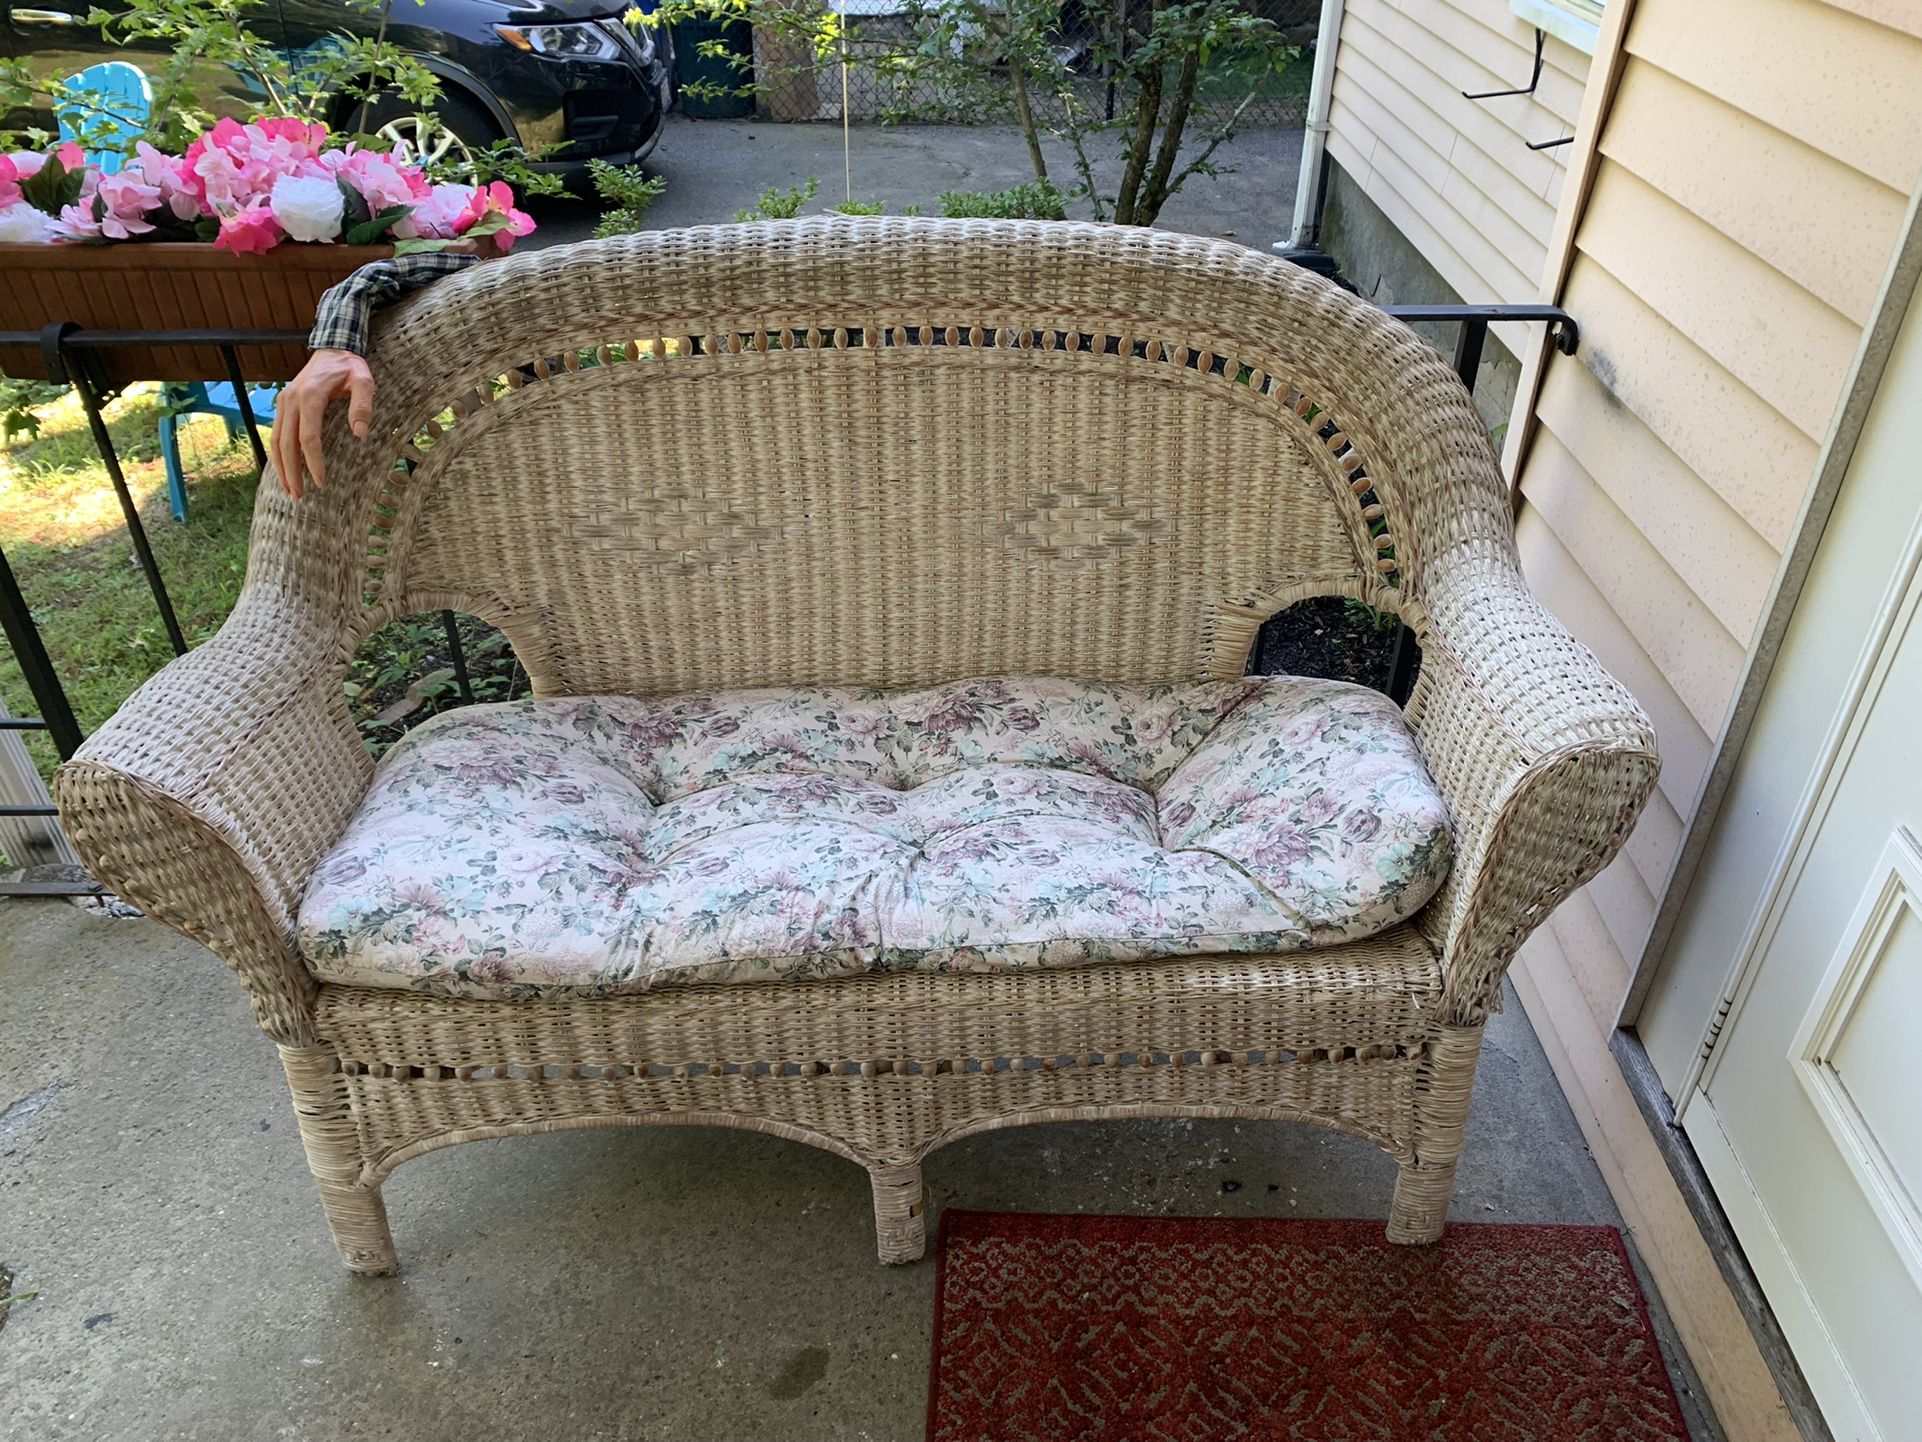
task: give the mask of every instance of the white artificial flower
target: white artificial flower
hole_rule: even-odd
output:
[[[343,229],[343,195],[334,179],[281,175],[273,184],[270,200],[271,212],[292,240],[304,242],[326,242],[338,239]]]
[[[0,210],[0,243],[47,243],[54,239],[51,227],[53,218],[24,201],[19,201]]]

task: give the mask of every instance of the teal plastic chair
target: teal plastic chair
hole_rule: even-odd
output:
[[[68,88],[85,93],[103,114],[88,116],[74,107],[63,108],[57,115],[61,139],[76,140],[81,126],[103,127],[114,135],[116,142],[112,149],[91,151],[86,159],[103,173],[117,173],[125,163],[124,150],[145,130],[152,106],[152,90],[144,73],[133,65],[119,61],[99,63],[67,78]]]
[[[205,383],[170,383],[165,390],[166,410],[159,421],[159,435],[171,508],[175,521],[185,521],[189,509],[178,441],[178,420],[183,415],[199,413],[219,415],[225,422],[230,440],[237,442],[244,437],[244,421],[233,385],[227,382]],[[256,423],[272,426],[279,385],[249,386],[247,396]]]

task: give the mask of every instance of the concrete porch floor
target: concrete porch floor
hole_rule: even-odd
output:
[[[933,1305],[934,1259],[901,1269],[875,1262],[866,1177],[852,1164],[802,1145],[719,1128],[642,1128],[515,1138],[448,1149],[404,1165],[384,1188],[404,1269],[397,1279],[355,1278],[340,1267],[311,1187],[274,1051],[254,1027],[240,987],[212,955],[147,921],[106,919],[60,901],[0,901],[0,1262],[39,1300],[15,1306],[0,1332],[0,1435],[25,1439],[494,1439],[907,1439],[921,1436]],[[1244,1216],[1385,1217],[1394,1166],[1365,1142],[1303,1126],[1168,1121],[1046,1126],[987,1133],[937,1153],[926,1169],[937,1207]],[[1621,1222],[1520,1007],[1512,1002],[1489,1031],[1452,1218],[1461,1222]],[[1698,1440],[1721,1438],[1645,1276],[1667,1362]]]

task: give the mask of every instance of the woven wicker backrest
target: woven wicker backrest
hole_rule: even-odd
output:
[[[386,617],[450,605],[502,624],[541,691],[640,693],[755,684],[862,683],[897,686],[998,671],[1146,680],[1240,674],[1258,621],[1303,594],[1344,593],[1394,607],[1422,630],[1432,609],[1423,570],[1461,546],[1514,563],[1495,457],[1466,393],[1434,352],[1378,311],[1288,264],[1230,244],[1120,227],[899,220],[822,220],[648,234],[510,258],[442,282],[384,318],[374,354],[379,391],[374,437],[363,444],[329,430],[331,485],[318,511],[263,502],[256,572],[301,573],[300,531],[343,526],[368,542],[323,580],[337,595],[346,648]]]

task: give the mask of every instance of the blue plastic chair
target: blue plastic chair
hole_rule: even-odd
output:
[[[168,384],[165,394],[167,409],[159,421],[159,434],[171,509],[176,521],[187,519],[188,503],[178,441],[178,420],[182,415],[198,413],[219,415],[225,422],[230,440],[238,442],[244,435],[244,421],[233,385],[226,382],[205,383],[197,382]],[[248,398],[256,423],[272,426],[279,385],[249,386]]]
[[[99,63],[67,78],[68,88],[86,93],[107,116],[86,117],[74,108],[61,109],[57,117],[62,140],[77,140],[79,127],[90,124],[110,131],[118,142],[113,149],[89,153],[88,161],[104,173],[117,173],[125,163],[125,149],[145,130],[152,105],[152,90],[144,73],[133,65],[119,61]]]

